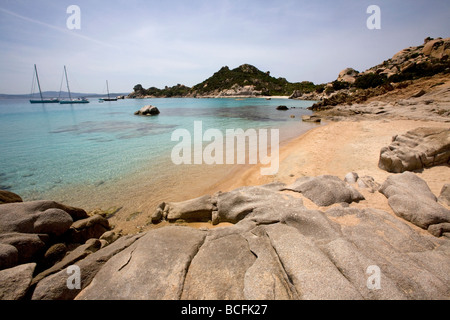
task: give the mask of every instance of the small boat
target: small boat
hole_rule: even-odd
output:
[[[108,82],[106,79],[107,91],[108,98],[100,98],[99,100],[100,102],[107,101],[117,101],[117,98],[111,98],[109,92]]]
[[[64,66],[64,72],[66,79],[67,88],[69,96],[69,100],[60,100],[59,103],[62,104],[79,104],[90,103],[88,102],[90,101],[83,97],[83,98],[72,99],[70,91],[68,79],[67,75],[66,66]]]
[[[35,72],[33,78],[36,76],[38,87],[40,95],[40,99],[31,99],[29,100],[31,104],[38,103],[58,103],[59,101],[60,100],[56,98],[44,99],[42,93],[38,74],[36,64],[34,66]],[[34,85],[34,79],[33,81],[33,87]]]
[[[79,98],[67,100],[60,100],[59,103],[62,104],[78,104],[89,103],[89,100],[83,97],[84,98]]]

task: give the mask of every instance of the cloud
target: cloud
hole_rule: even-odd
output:
[[[99,45],[113,48],[117,48],[117,46],[113,45],[114,44],[104,42],[87,36],[76,32],[77,31],[71,31],[68,29],[63,28],[46,23],[38,20],[23,16],[9,10],[0,7],[0,11],[1,11],[9,15],[23,20],[29,22],[43,26],[52,29],[70,36],[79,38],[85,40],[86,40]]]

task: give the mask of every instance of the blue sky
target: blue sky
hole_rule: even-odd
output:
[[[129,92],[138,82],[147,88],[151,86],[162,87],[179,83],[191,86],[201,82],[225,65],[234,68],[244,63],[252,64],[276,77],[284,77],[293,82],[306,80],[321,83],[335,80],[339,72],[348,66],[363,71],[391,57],[402,48],[422,44],[425,37],[450,37],[450,2],[446,0],[407,1],[391,0],[349,0],[319,1],[287,0],[279,1],[256,0],[158,1],[130,0],[91,1],[79,0],[0,0],[0,93],[30,93],[34,64],[37,64],[43,90],[59,90],[64,64],[68,69],[72,91],[105,93],[105,80],[109,80],[110,90],[116,92]],[[378,5],[381,9],[381,30],[369,30],[366,26],[368,5]],[[78,5],[81,11],[80,30],[69,30],[65,24],[70,15],[65,12],[70,5]]]

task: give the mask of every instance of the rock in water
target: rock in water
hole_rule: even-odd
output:
[[[284,105],[279,105],[281,106],[276,107],[276,110],[285,111],[290,109],[288,107]]]
[[[142,108],[134,113],[135,115],[152,116],[160,114],[160,112],[158,108],[154,106],[150,105],[149,105],[142,107]]]
[[[381,149],[379,161],[379,167],[384,170],[394,173],[401,173],[405,171],[411,171],[449,163],[450,159],[450,129],[446,128],[425,128],[421,127],[410,131],[403,135],[394,136],[390,146]]]
[[[321,118],[315,115],[307,116],[308,115],[303,115],[302,117],[302,121],[305,122],[310,122],[319,123],[321,122]]]

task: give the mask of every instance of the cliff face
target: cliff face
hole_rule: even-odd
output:
[[[323,91],[305,92],[296,92],[290,97],[305,100],[315,100],[320,101],[311,108],[314,110],[320,110],[343,104],[361,103],[373,97],[382,95],[401,87],[406,87],[411,84],[411,80],[416,80],[434,76],[438,74],[450,74],[450,38],[440,38],[436,39],[426,38],[423,45],[406,48],[397,53],[391,58],[361,73],[351,68],[341,71],[336,80],[326,84]]]
[[[145,89],[140,85],[135,86],[128,98],[173,97],[194,97],[273,96],[277,95],[288,96],[293,99],[310,100],[320,101],[312,108],[317,111],[332,106],[348,103],[361,103],[372,97],[382,95],[397,88],[397,83],[407,87],[409,81],[431,76],[441,73],[450,74],[450,38],[438,39],[426,38],[423,45],[410,47],[402,50],[389,59],[363,72],[358,71],[351,68],[347,68],[340,72],[336,80],[325,84],[316,85],[308,81],[292,83],[281,77],[277,78],[271,76],[269,71],[264,72],[249,64],[244,64],[234,69],[224,66],[209,78],[191,88],[180,84],[162,89],[153,87]]]

